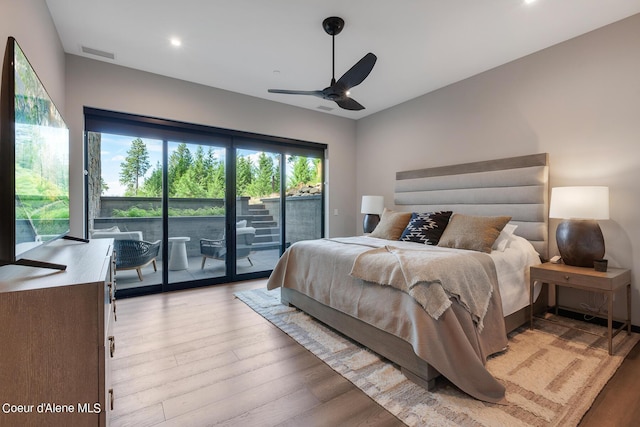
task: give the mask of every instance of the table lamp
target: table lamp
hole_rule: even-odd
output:
[[[363,222],[363,227],[364,233],[371,233],[377,226],[380,220],[380,216],[384,209],[384,196],[362,195],[361,213],[365,214]]]
[[[552,188],[549,217],[564,219],[557,227],[556,236],[557,245],[564,263],[568,265],[593,268],[595,260],[602,259],[605,253],[605,245],[602,233],[597,221],[609,219],[609,187],[597,186],[578,186],[576,187],[560,187]]]

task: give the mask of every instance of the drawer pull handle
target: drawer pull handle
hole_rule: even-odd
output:
[[[565,275],[564,278],[566,281],[569,281],[570,277],[571,276]]]
[[[115,352],[115,337],[113,336],[109,336],[108,338],[109,342],[110,352],[110,357],[112,357],[113,359]]]
[[[114,407],[114,393],[113,388],[111,388],[108,390],[110,403],[109,402],[110,410],[113,411]]]

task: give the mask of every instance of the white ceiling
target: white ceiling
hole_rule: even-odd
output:
[[[334,108],[327,113],[355,119],[361,118],[513,60],[640,12],[640,0],[537,0],[530,5],[523,0],[181,0],[46,0],[66,52],[205,85],[319,111],[318,106]],[[310,90],[322,89],[329,85],[331,77],[331,37],[324,32],[320,23],[328,16],[341,16],[345,21],[345,28],[336,38],[336,79],[368,52],[376,53],[378,60],[368,79],[351,91],[351,96],[367,108],[359,112],[342,110],[333,102],[310,96],[268,94],[268,88]],[[82,46],[115,54],[113,60],[83,53]],[[180,37],[183,46],[176,48],[170,44],[171,37]]]

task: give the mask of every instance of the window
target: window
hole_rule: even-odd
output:
[[[87,229],[90,238],[113,238],[118,260],[118,287],[120,296],[162,291],[268,276],[280,256],[289,245],[300,240],[319,238],[324,236],[324,145],[258,135],[85,108],[86,158]]]

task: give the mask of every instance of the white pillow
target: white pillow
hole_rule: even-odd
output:
[[[518,226],[509,223],[505,225],[505,226],[500,233],[498,237],[495,241],[492,247],[493,250],[497,250],[503,252],[506,248],[514,232]]]
[[[236,223],[236,228],[243,228],[247,226],[247,220],[242,220]]]
[[[118,226],[113,226],[113,227],[101,229],[91,229],[89,234],[92,237],[94,233],[114,232],[120,232],[120,230]]]

